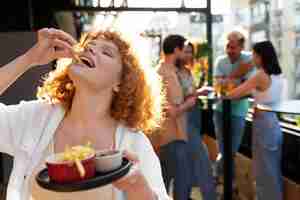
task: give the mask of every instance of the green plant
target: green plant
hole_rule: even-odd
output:
[[[208,44],[207,42],[202,42],[204,43],[198,43],[196,47],[196,49],[195,58],[197,59],[205,57],[209,57],[207,56],[211,55],[211,49]]]
[[[200,42],[195,44],[195,61],[196,59],[195,65],[194,72],[193,72],[196,82],[198,86],[209,84],[213,81],[209,79],[213,78],[212,77],[210,73],[212,72],[212,69],[210,69],[209,60],[209,59],[212,54],[212,50],[208,43],[206,42]]]
[[[296,119],[296,124],[300,129],[300,116],[297,116]]]

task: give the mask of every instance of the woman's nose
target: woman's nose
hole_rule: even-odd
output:
[[[93,47],[91,45],[87,45],[85,49],[85,50],[93,55],[95,55],[95,51]]]

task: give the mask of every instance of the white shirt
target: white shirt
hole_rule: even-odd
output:
[[[64,117],[65,111],[61,105],[51,105],[41,101],[24,101],[17,105],[6,106],[0,103],[0,128],[1,132],[0,151],[12,155],[14,159],[13,169],[9,181],[7,191],[7,200],[30,200],[30,178],[35,169],[43,158],[43,153],[50,143],[59,124]],[[126,149],[136,153],[140,160],[140,168],[151,187],[156,193],[160,200],[169,199],[165,189],[161,174],[161,169],[158,158],[155,153],[147,137],[142,133],[136,133],[120,124],[117,130],[116,137],[116,144],[119,144],[118,150]],[[114,188],[116,200],[123,200],[127,199],[125,193],[115,188]]]
[[[283,75],[279,74],[281,75],[272,75],[270,76],[271,80],[271,84],[270,84],[269,88],[264,91],[260,91],[256,90],[253,91],[253,96],[256,104],[271,104],[276,103],[284,99],[285,99],[285,89],[286,91],[285,85],[285,81]]]

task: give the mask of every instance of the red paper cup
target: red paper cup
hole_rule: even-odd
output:
[[[85,171],[85,173],[84,177],[81,177],[78,169],[75,163],[76,162],[68,161],[58,161],[57,158],[58,158],[60,154],[56,154],[48,157],[46,161],[47,168],[48,170],[48,174],[51,181],[59,183],[69,183],[78,181],[90,178],[94,176],[95,176],[96,169],[95,160],[95,154],[94,154],[87,158],[83,160],[81,160],[81,162]]]

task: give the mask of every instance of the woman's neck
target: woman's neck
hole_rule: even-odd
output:
[[[97,125],[102,124],[106,124],[106,125],[114,123],[115,120],[111,117],[110,110],[111,106],[112,96],[111,92],[107,92],[97,93],[97,94],[85,91],[79,91],[77,90],[73,99],[72,106],[67,115],[69,119],[77,128],[81,128],[85,129],[89,127],[92,128]]]
[[[110,92],[103,92],[103,94],[98,93],[97,95],[90,94],[76,90],[76,91],[71,108],[66,114],[65,117],[58,130],[55,137],[55,152],[61,152],[65,150],[66,145],[72,146],[85,144],[90,141],[94,149],[108,149],[115,148],[115,142],[116,132],[118,124],[116,120],[111,117],[110,112],[111,99],[112,99]]]

